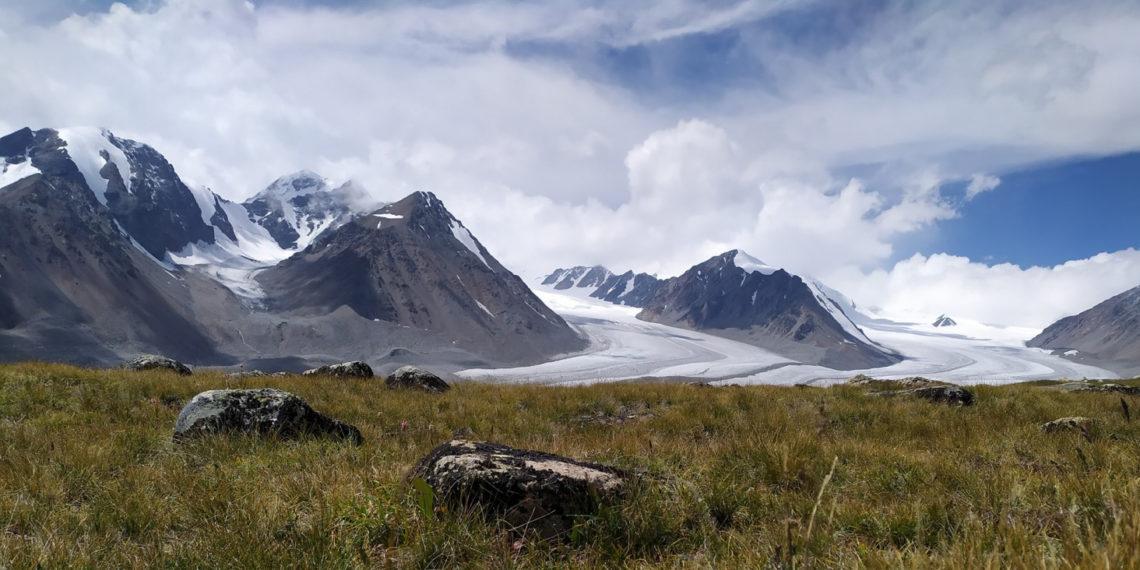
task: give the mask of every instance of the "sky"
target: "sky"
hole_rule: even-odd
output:
[[[0,0],[0,130],[92,125],[150,144],[169,158],[184,179],[237,201],[251,196],[282,175],[307,168],[336,181],[354,179],[383,201],[418,190],[434,191],[502,263],[528,278],[569,265],[597,264],[670,276],[725,250],[740,248],[774,265],[821,279],[872,312],[922,322],[946,313],[960,319],[1039,328],[1140,283],[1140,107],[1134,103],[1140,86],[1140,4],[1132,1],[939,1],[751,0],[578,1],[148,0],[114,3],[103,0]]]

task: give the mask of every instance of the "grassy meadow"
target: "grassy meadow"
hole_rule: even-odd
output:
[[[444,395],[390,391],[379,381],[275,377],[232,380],[208,371],[185,377],[163,372],[96,371],[49,364],[0,365],[0,568],[63,567],[359,568],[674,567],[766,568],[1140,568],[1140,420],[1125,417],[1140,414],[1140,400],[1115,394],[1060,392],[1044,383],[971,387],[979,399],[973,407],[953,408],[913,399],[868,396],[866,387],[699,387],[676,383],[623,383],[571,388],[460,383]],[[618,466],[639,474],[625,500],[578,521],[568,541],[548,542],[524,539],[472,512],[422,508],[405,475],[418,458],[456,434]],[[323,439],[280,440],[222,436],[176,446],[170,436],[181,405],[202,390],[274,386],[305,398],[317,410],[360,427],[363,446]],[[1087,433],[1043,433],[1036,427],[1047,420],[1076,415],[1102,419],[1100,428]]]

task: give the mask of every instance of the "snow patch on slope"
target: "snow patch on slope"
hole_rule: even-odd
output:
[[[770,275],[776,272],[778,268],[769,265],[741,250],[737,250],[732,261],[736,266],[748,273],[759,272],[765,275]]]
[[[480,251],[478,246],[473,237],[470,233],[461,223],[453,218],[450,223],[450,228],[454,237],[470,251],[478,257],[489,270],[494,271],[488,263]]]
[[[13,164],[4,163],[0,165],[0,188],[2,188],[32,175],[39,174],[41,171],[32,165],[30,159],[26,159],[21,162]]]
[[[121,176],[128,192],[132,191],[132,172],[129,161],[124,152],[108,140],[109,130],[89,127],[58,129],[59,137],[66,143],[66,151],[78,168],[98,201],[105,206],[107,205],[106,192],[109,181],[100,176],[100,171],[107,162],[100,153],[105,151]]]

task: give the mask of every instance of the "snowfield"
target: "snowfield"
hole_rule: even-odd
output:
[[[717,383],[758,384],[809,384],[824,385],[842,382],[859,373],[879,378],[905,377],[919,375],[956,383],[1005,383],[1041,379],[1070,378],[1117,378],[1116,374],[1100,368],[1073,363],[1039,349],[1025,347],[1023,341],[1037,332],[1029,329],[1003,328],[971,323],[939,330],[932,326],[861,318],[859,324],[869,338],[903,354],[907,359],[892,366],[863,370],[839,371],[816,365],[803,365],[766,350],[715,336],[637,320],[637,308],[618,306],[577,294],[539,288],[534,291],[544,302],[591,341],[591,347],[583,352],[534,366],[499,369],[467,369],[456,374],[463,378],[515,383],[578,384],[646,378],[695,378]]]

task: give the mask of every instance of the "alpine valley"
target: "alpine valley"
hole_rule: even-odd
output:
[[[168,160],[152,147],[95,128],[21,129],[0,139],[0,361],[40,359],[106,367],[142,353],[161,353],[195,365],[294,371],[335,361],[364,360],[384,373],[406,364],[426,365],[462,377],[524,382],[579,383],[650,377],[697,379],[714,382],[831,383],[861,372],[888,378],[921,374],[957,382],[1000,382],[1045,378],[1111,377],[1140,371],[1140,311],[1136,289],[1041,331],[1007,328],[936,315],[920,324],[878,319],[823,282],[766,264],[740,250],[726,251],[669,278],[596,266],[559,269],[533,283],[534,289],[503,265],[432,192],[417,192],[385,205],[353,182],[335,185],[315,173],[303,171],[283,176],[241,204],[224,199],[209,189],[184,183]]]

